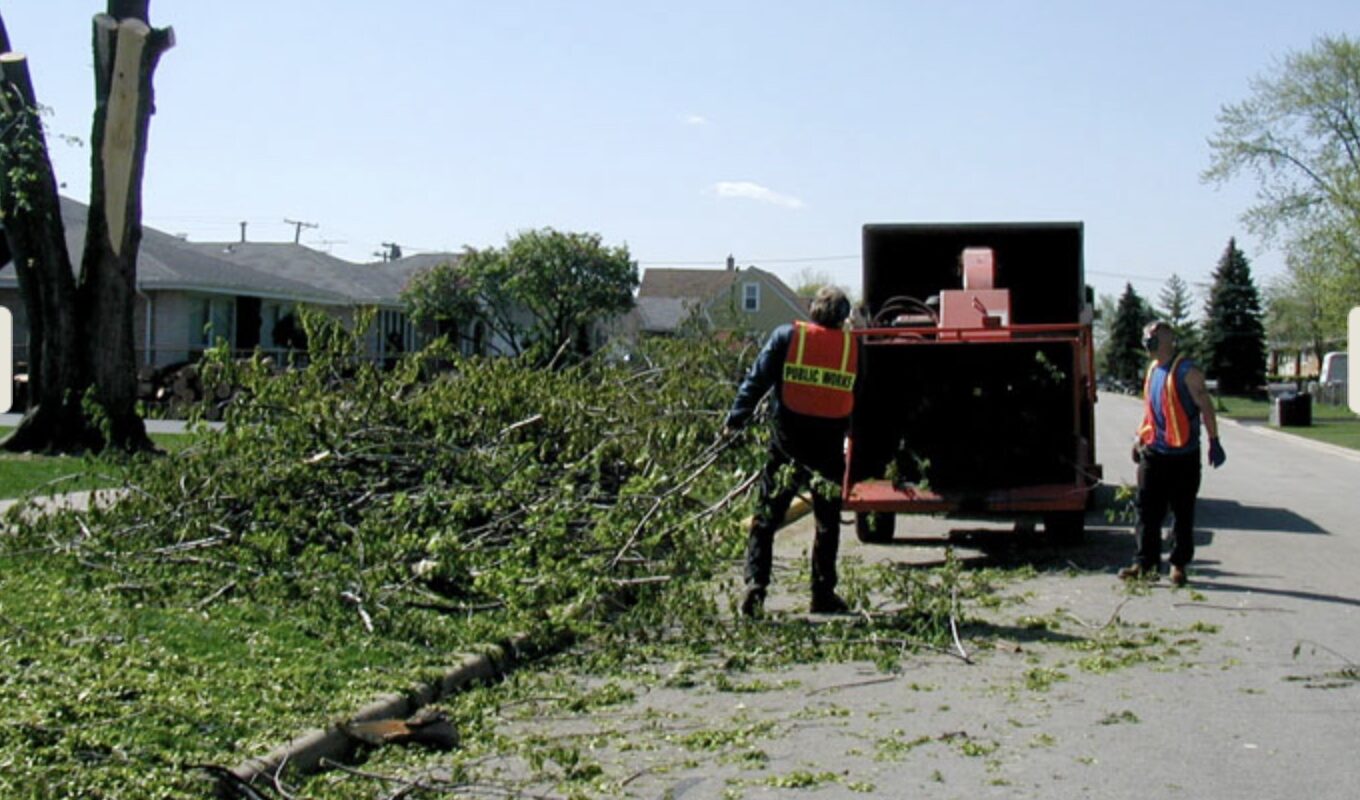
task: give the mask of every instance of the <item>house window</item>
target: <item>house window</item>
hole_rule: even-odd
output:
[[[483,321],[478,320],[474,325],[471,346],[471,355],[486,355],[486,327]]]
[[[391,310],[381,310],[378,315],[379,337],[379,352],[383,357],[391,359],[405,352],[410,352],[416,349],[415,334],[414,329],[403,312]]]
[[[743,310],[749,312],[755,312],[759,310],[760,300],[760,287],[758,283],[746,283],[743,287]]]
[[[192,308],[190,321],[189,344],[193,347],[212,347],[218,339],[225,339],[229,344],[234,342],[234,330],[235,304],[232,298],[215,298],[203,297],[197,299]]]
[[[295,313],[291,304],[274,301],[266,301],[262,304],[261,317],[260,344],[263,349],[268,350],[282,349],[288,347],[288,335],[296,319],[292,319],[280,330],[279,323]]]

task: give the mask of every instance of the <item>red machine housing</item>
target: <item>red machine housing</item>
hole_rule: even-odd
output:
[[[860,344],[860,365],[843,488],[844,507],[859,512],[859,537],[870,542],[891,539],[894,513],[950,513],[975,517],[1041,517],[1048,531],[1063,539],[1080,537],[1089,496],[1101,473],[1094,450],[1094,373],[1090,297],[1083,278],[1081,223],[1007,223],[999,224],[866,225],[864,229],[864,292],[872,326],[855,332]]]

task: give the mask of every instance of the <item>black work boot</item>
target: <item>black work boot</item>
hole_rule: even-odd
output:
[[[740,617],[754,619],[764,615],[764,603],[766,596],[766,589],[762,587],[752,587],[747,589],[739,610]]]
[[[1122,580],[1129,581],[1143,581],[1154,582],[1158,580],[1158,568],[1155,566],[1147,566],[1139,564],[1134,564],[1118,570],[1117,576]]]
[[[810,605],[810,612],[818,614],[842,614],[850,612],[850,608],[847,602],[833,591],[829,590],[814,591]]]

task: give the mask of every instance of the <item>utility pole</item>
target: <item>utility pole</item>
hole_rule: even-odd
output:
[[[294,244],[300,243],[300,233],[303,228],[318,228],[319,224],[293,220],[289,219],[283,219],[284,223],[295,226],[295,233]]]
[[[242,221],[239,223],[240,227],[240,242],[244,244],[247,240],[246,234],[247,221]]]

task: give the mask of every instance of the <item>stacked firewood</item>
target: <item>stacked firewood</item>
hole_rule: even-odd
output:
[[[226,377],[225,372],[219,364],[181,364],[160,368],[144,366],[139,369],[138,388],[140,399],[163,410],[168,417],[184,418],[192,408],[201,408],[204,417],[210,420],[220,420],[225,406],[237,390]]]

